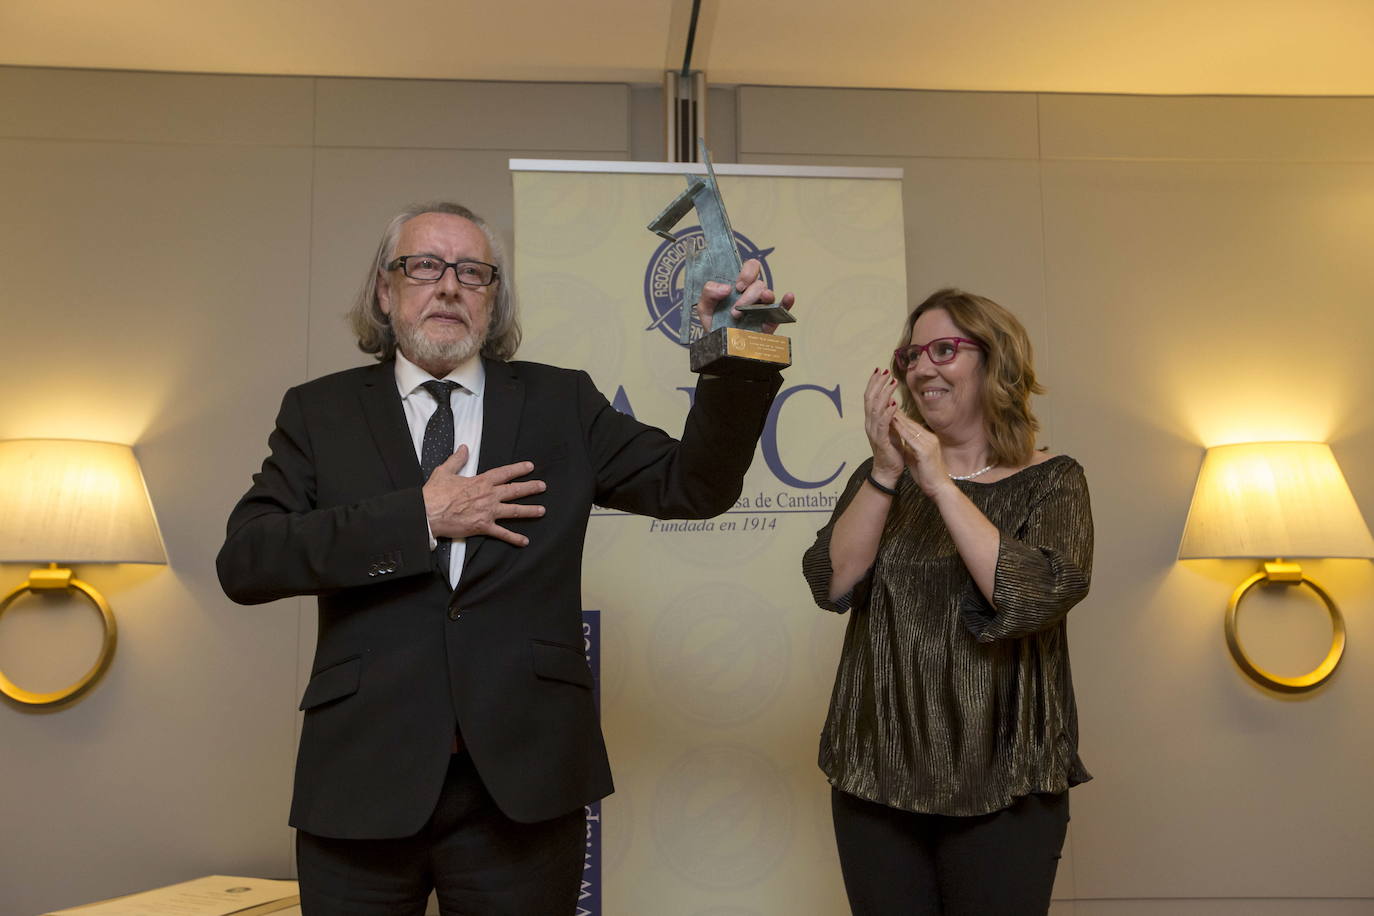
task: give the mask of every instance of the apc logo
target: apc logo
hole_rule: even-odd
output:
[[[646,271],[644,284],[645,302],[651,322],[646,331],[658,330],[674,343],[679,343],[679,311],[683,298],[682,275],[689,246],[700,245],[705,237],[700,225],[686,228],[675,234],[676,242],[663,241],[651,256]],[[761,262],[764,281],[769,288],[773,288],[773,278],[766,258],[776,247],[761,249],[740,232],[734,231],[734,237],[741,260],[756,259]],[[691,330],[691,340],[695,341],[705,332],[694,315]]]

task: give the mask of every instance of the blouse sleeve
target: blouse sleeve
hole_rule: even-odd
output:
[[[1054,626],[1088,593],[1093,555],[1093,527],[1088,490],[1082,467],[1071,460],[1063,471],[1055,474],[1042,492],[1035,494],[1024,525],[1016,533],[1001,532],[991,605],[975,587],[965,594],[961,604],[962,621],[981,643],[1023,637]]]
[[[859,466],[851,476],[826,525],[817,532],[815,542],[804,554],[802,560],[802,570],[817,605],[823,609],[844,614],[856,603],[861,606],[866,601],[872,578],[872,566],[867,570],[862,578],[850,591],[833,601],[828,598],[833,571],[830,556],[830,541],[835,523],[842,514],[867,476],[872,464],[871,456]]]

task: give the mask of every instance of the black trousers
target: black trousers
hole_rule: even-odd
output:
[[[1030,916],[1047,913],[1069,817],[1068,793],[1023,796],[1007,809],[983,816],[957,817],[905,812],[832,789],[832,813],[842,871],[850,906],[854,916],[927,916]]]
[[[585,813],[582,808],[553,820],[529,824],[512,821],[499,810],[484,787],[466,751],[454,753],[435,812],[424,828],[414,836],[396,839],[362,840],[323,838],[298,830],[296,850],[303,916],[422,916],[430,891],[435,890],[443,916],[573,916],[580,886],[585,838]]]

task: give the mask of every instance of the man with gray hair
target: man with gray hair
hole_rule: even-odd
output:
[[[351,317],[360,347],[380,362],[317,379],[286,392],[261,471],[232,513],[216,566],[226,595],[245,605],[300,595],[318,596],[319,636],[311,678],[300,703],[304,714],[290,822],[295,826],[303,911],[307,914],[421,914],[432,888],[445,915],[558,916],[574,912],[582,863],[584,806],[613,791],[581,639],[581,550],[592,504],[663,518],[710,518],[734,504],[779,381],[702,377],[680,441],[614,410],[584,372],[512,360],[521,339],[516,302],[499,239],[478,216],[454,203],[410,207],[390,221]],[[738,277],[739,305],[774,301],[751,260]],[[697,306],[704,325],[731,288],[709,282]]]

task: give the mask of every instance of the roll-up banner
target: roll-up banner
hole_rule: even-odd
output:
[[[584,887],[585,913],[736,916],[843,912],[844,901],[830,824],[829,789],[815,762],[845,620],[815,607],[799,571],[801,555],[830,514],[850,473],[867,455],[861,395],[874,368],[887,366],[907,308],[901,170],[715,165],[740,257],[760,259],[770,288],[796,293],[795,322],[778,329],[792,340],[792,356],[740,497],[725,515],[701,521],[661,521],[597,508],[590,522],[584,555],[583,603],[599,612],[599,697],[617,790],[594,814]],[[679,436],[697,382],[677,333],[686,246],[702,233],[692,211],[680,221],[672,243],[645,228],[704,168],[695,164],[514,160],[515,270],[525,336],[517,358],[586,370],[616,409]]]

